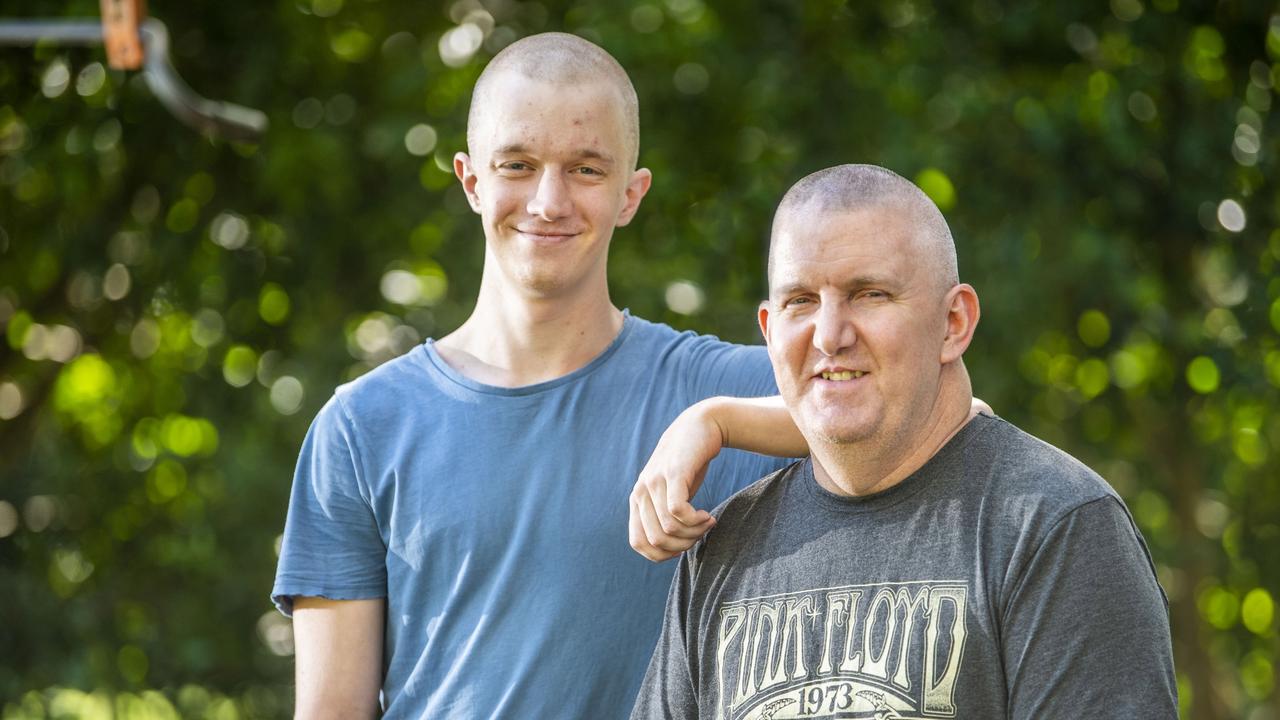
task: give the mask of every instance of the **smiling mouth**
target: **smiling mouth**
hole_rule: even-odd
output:
[[[522,229],[517,227],[516,230],[519,234],[531,237],[538,238],[558,239],[576,236],[581,233],[570,231],[543,231],[526,229]]]
[[[866,374],[864,371],[857,370],[853,371],[829,372],[821,372],[822,379],[832,381],[845,381],[860,378]]]

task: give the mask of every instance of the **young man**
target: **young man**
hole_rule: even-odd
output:
[[[622,68],[602,49],[574,36],[547,33],[514,43],[494,58],[476,83],[468,124],[468,153],[455,156],[455,171],[483,225],[487,252],[475,311],[462,326],[340,388],[316,419],[301,450],[272,598],[295,622],[298,717],[443,718],[608,718],[628,715],[658,633],[672,568],[653,565],[630,551],[626,538],[628,492],[664,429],[686,407],[713,396],[762,396],[776,393],[765,349],[736,346],[640,320],[613,306],[606,282],[607,252],[614,228],[629,223],[651,183],[650,171],[637,168],[638,122],[636,93]],[[780,461],[734,452],[711,464],[700,503],[713,507],[745,482],[780,466]],[[780,404],[744,416],[769,432],[742,429],[742,438],[764,437],[756,449],[803,454],[803,442]],[[684,519],[670,537],[689,542],[710,527],[709,516],[686,503],[661,503]]]
[[[871,166],[838,166],[804,178],[786,194],[774,218],[767,299],[758,315],[782,397],[810,447],[812,457],[758,481],[720,507],[716,527],[681,560],[670,595],[663,634],[632,718],[1015,718],[1177,718],[1177,707],[1167,608],[1145,545],[1121,499],[1100,477],[1066,454],[971,406],[971,386],[962,358],[979,319],[975,289],[958,281],[954,244],[942,214],[917,187],[887,170]]]

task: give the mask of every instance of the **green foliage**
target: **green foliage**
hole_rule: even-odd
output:
[[[1150,546],[1170,601],[1183,710],[1187,717],[1276,717],[1276,593],[1280,591],[1280,414],[1280,198],[1274,101],[1280,78],[1280,16],[1257,0],[1112,0],[1108,3],[894,0],[567,2],[338,0],[187,4],[153,0],[149,10],[170,25],[179,70],[201,94],[264,109],[273,127],[259,146],[204,139],[173,120],[134,75],[105,69],[100,49],[0,47],[0,610],[2,717],[85,716],[277,717],[289,714],[289,624],[267,602],[294,458],[309,420],[336,385],[463,321],[477,289],[483,250],[480,229],[452,175],[452,153],[464,149],[468,92],[485,59],[511,39],[542,30],[576,31],[610,49],[631,73],[643,104],[641,162],[656,178],[636,220],[615,236],[610,269],[614,301],[642,316],[752,342],[771,208],[795,179],[836,162],[877,162],[918,181],[947,213],[959,246],[962,275],[982,296],[984,319],[966,359],[978,391],[998,412],[1097,467],[1125,497]],[[27,16],[96,14],[97,2],[35,0],[7,9]]]

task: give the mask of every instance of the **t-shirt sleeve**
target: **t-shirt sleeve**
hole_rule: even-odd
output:
[[[709,397],[720,396],[743,397],[766,397],[778,394],[771,364],[765,347],[730,344],[711,336],[694,336],[685,349],[686,369],[682,373],[688,380],[688,405]],[[789,464],[794,458],[776,458],[727,448],[712,465],[695,501],[695,507],[713,507],[756,480]]]
[[[1127,511],[1116,497],[1106,496],[1074,509],[1055,525],[1021,574],[1005,606],[1001,624],[1004,661],[1009,700],[1009,719],[1077,718],[1082,712],[1120,718],[1178,718],[1167,602],[1157,582],[1149,555]]]
[[[669,592],[661,636],[651,659],[630,720],[665,720],[686,719],[695,720],[698,716],[697,694],[693,684],[688,647],[688,602],[692,581],[690,553],[685,553],[681,558]]]
[[[714,396],[757,397],[776,395],[777,390],[773,372],[765,347],[740,345],[724,342],[712,336],[694,336],[684,349],[686,361],[684,376],[688,381],[689,404]]]
[[[309,430],[301,450],[294,477],[272,599],[281,612],[291,616],[294,596],[308,596],[344,600],[379,598],[386,595],[385,547],[372,509],[362,468],[354,428],[336,394],[318,414]]]

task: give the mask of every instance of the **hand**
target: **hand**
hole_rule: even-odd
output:
[[[724,433],[710,411],[708,402],[704,401],[688,408],[668,427],[641,473],[630,495],[629,541],[638,553],[655,562],[666,560],[690,548],[715,525],[715,521],[707,511],[695,509],[689,502],[703,482],[709,464],[724,446]]]

